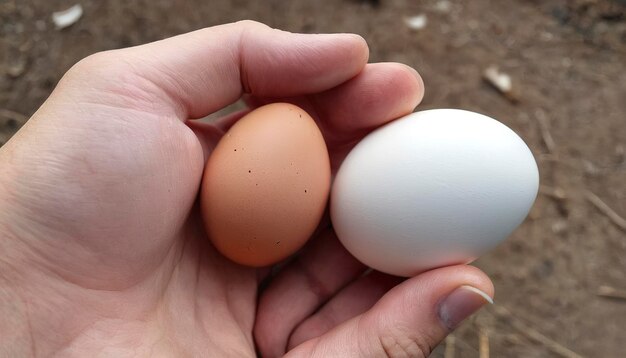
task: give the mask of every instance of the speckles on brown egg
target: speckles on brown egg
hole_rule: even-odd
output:
[[[264,266],[278,262],[299,249],[306,241],[317,227],[325,208],[330,188],[330,166],[328,154],[322,134],[313,119],[301,109],[290,104],[278,103],[261,107],[251,112],[236,123],[220,141],[208,161],[203,179],[201,200],[204,219],[209,237],[218,250],[233,261],[250,266]]]

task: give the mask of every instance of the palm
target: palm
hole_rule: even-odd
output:
[[[190,123],[193,130],[167,111],[156,111],[140,102],[129,108],[124,97],[105,103],[78,103],[91,117],[88,122],[79,117],[58,116],[34,117],[30,124],[39,128],[69,127],[81,129],[79,138],[61,141],[53,136],[40,136],[40,143],[47,142],[53,147],[68,146],[37,157],[33,166],[56,163],[57,169],[42,173],[47,177],[32,182],[44,182],[64,190],[46,192],[41,202],[55,205],[38,207],[42,214],[63,212],[63,222],[56,223],[70,239],[60,247],[50,247],[50,257],[58,257],[57,252],[66,252],[53,264],[65,280],[75,283],[87,290],[95,289],[119,293],[119,298],[112,300],[110,306],[102,306],[99,313],[106,316],[122,304],[134,313],[107,329],[119,331],[129,326],[141,336],[150,328],[130,324],[143,318],[147,309],[167,314],[168,333],[173,336],[159,338],[178,349],[206,351],[211,342],[222,342],[236,338],[239,347],[253,354],[252,330],[255,318],[259,272],[232,263],[218,254],[210,244],[203,229],[196,201],[204,162],[203,148],[213,148],[230,121],[226,120],[213,125]],[[328,130],[317,117],[329,145],[331,160],[335,167],[357,136]],[[322,95],[288,98],[313,114],[329,112],[328,108],[314,106],[313,102],[325,103]],[[355,261],[346,265],[346,281],[364,268]],[[139,287],[145,291],[129,300],[125,293],[130,287]],[[90,300],[99,301],[99,291],[91,291]],[[250,103],[261,104],[263,99],[249,98]],[[208,337],[209,333],[224,334],[224,338]],[[271,301],[265,304],[270,311],[277,308]],[[80,203],[95,203],[88,211]],[[339,244],[333,244],[327,249],[339,251]],[[173,332],[182,331],[195,333],[181,336]],[[54,156],[60,152],[69,152],[71,156]],[[83,138],[89,138],[89,145],[82,145]],[[155,295],[154,287],[164,288]],[[150,337],[145,337],[146,344],[152,344]],[[75,179],[78,174],[84,176],[82,181]],[[321,302],[329,297],[317,297]],[[98,265],[92,264],[95,255]],[[86,248],[91,255],[83,254]]]
[[[130,312],[124,319],[98,325],[99,334],[122,332],[142,337],[142,345],[165,344],[175,351],[181,349],[190,353],[204,352],[223,346],[214,343],[236,340],[231,346],[253,354],[252,330],[255,318],[259,272],[234,264],[218,254],[210,244],[203,229],[196,201],[204,162],[203,148],[214,148],[223,131],[214,125],[192,124],[194,131],[167,112],[157,112],[138,103],[129,108],[114,101],[102,104],[78,103],[91,117],[88,122],[77,116],[48,115],[44,118],[34,117],[29,125],[45,133],[39,137],[39,143],[56,149],[41,153],[29,153],[35,149],[21,148],[34,168],[53,162],[55,167],[29,179],[34,183],[41,182],[64,190],[49,191],[32,186],[28,190],[41,193],[38,210],[41,223],[49,221],[44,217],[49,213],[63,213],[53,228],[40,226],[42,236],[57,228],[66,240],[48,248],[46,256],[52,258],[51,265],[61,278],[80,287],[73,298],[93,302],[109,302],[87,317],[73,316],[76,321],[91,321],[94,315],[109,316],[122,305]],[[79,128],[80,137],[58,140],[54,127]],[[165,337],[153,338],[149,334],[159,322],[167,322]],[[70,346],[73,350],[84,345],[83,339],[96,333],[85,329]],[[336,159],[345,151],[332,149],[343,148],[348,141],[335,141],[331,148],[331,158]],[[291,99],[312,112],[316,111],[305,96]],[[152,324],[135,324],[146,319]],[[129,289],[137,291],[129,298]],[[86,211],[84,203],[92,203]],[[195,333],[179,335],[181,331]],[[106,300],[100,293],[106,291]]]
[[[59,354],[85,356],[98,352],[113,356],[149,355],[194,356],[253,356],[258,349],[265,356],[276,356],[295,346],[295,355],[313,355],[314,351],[385,353],[385,343],[372,345],[364,341],[423,319],[419,306],[408,315],[395,309],[415,287],[408,284],[394,292],[377,310],[359,318],[370,323],[332,328],[366,311],[398,280],[378,273],[364,275],[365,268],[345,251],[329,229],[321,230],[294,259],[274,276],[259,295],[259,285],[264,272],[236,265],[218,254],[207,239],[197,201],[205,159],[233,119],[209,125],[186,119],[204,116],[238,99],[246,88],[252,106],[281,99],[297,103],[315,117],[328,144],[334,169],[352,145],[372,128],[412,111],[423,95],[419,78],[404,66],[391,64],[365,65],[368,53],[361,40],[349,36],[307,37],[278,32],[256,24],[246,23],[199,31],[173,39],[90,59],[69,73],[42,108],[0,152],[0,165],[7,169],[0,179],[0,204],[0,226],[10,237],[0,239],[0,248],[10,260],[1,261],[0,285],[17,286],[14,314],[36,324],[15,331],[20,338],[9,342],[31,341],[31,345],[8,346],[18,356]],[[415,339],[407,329],[399,334],[412,347]],[[464,280],[459,273],[445,285],[460,285]],[[432,337],[444,335],[443,327],[438,330]]]

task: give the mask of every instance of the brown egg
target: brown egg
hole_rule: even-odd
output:
[[[238,263],[250,266],[264,266],[274,264],[292,254],[302,247],[315,230],[323,214],[328,198],[330,186],[330,166],[328,153],[322,134],[313,119],[299,107],[284,103],[275,103],[258,108],[241,119],[226,133],[210,156],[205,169],[202,187],[201,200],[204,222],[210,239],[220,253]]]

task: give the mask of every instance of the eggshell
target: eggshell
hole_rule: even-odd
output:
[[[298,250],[314,232],[324,212],[330,189],[330,166],[328,154],[322,134],[313,119],[299,107],[284,103],[275,103],[258,108],[241,119],[226,133],[210,156],[205,169],[201,198],[203,216],[208,236],[216,248],[225,256],[238,263],[251,266],[265,266],[278,262]]]
[[[453,264],[470,262],[495,246],[509,235],[526,217],[536,197],[539,183],[537,165],[528,147],[518,135],[501,123],[487,116],[463,110],[436,109],[411,114],[374,131],[357,144],[342,164],[336,177],[331,194],[331,219],[340,241],[359,260],[377,270],[400,276],[412,276],[425,270]]]

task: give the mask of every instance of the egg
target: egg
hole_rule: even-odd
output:
[[[301,248],[317,227],[326,207],[330,189],[330,162],[324,139],[314,120],[301,108],[287,103],[274,103],[254,110],[239,120],[227,131],[211,154],[207,162],[202,183],[201,205],[204,222],[209,239],[220,253],[239,264],[257,267],[271,265],[289,256]]]
[[[340,167],[333,184],[331,196],[331,220],[340,241],[357,259],[377,270],[399,276],[411,276],[433,268],[470,262],[494,247],[509,235],[526,217],[537,195],[539,180],[537,165],[530,150],[521,138],[503,124],[485,115],[457,109],[434,109],[411,114],[390,123],[369,134],[353,148]]]

